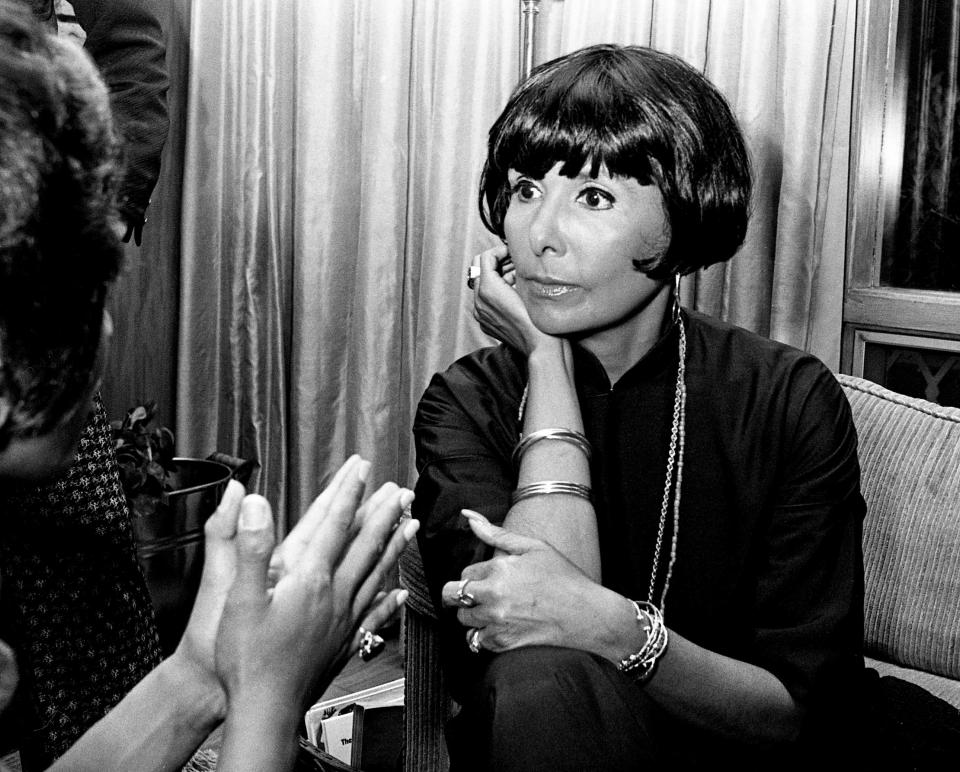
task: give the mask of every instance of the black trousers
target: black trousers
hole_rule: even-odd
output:
[[[754,745],[723,740],[671,718],[607,660],[581,651],[551,647],[531,647],[496,655],[486,655],[480,678],[461,696],[462,710],[446,725],[452,772],[636,770],[651,762],[686,770],[725,768],[724,764],[739,770],[795,770],[869,768],[922,771],[954,768],[960,755],[960,712],[916,686],[892,677],[878,678],[876,671],[865,670],[861,685],[851,686],[852,698],[833,710],[826,709],[818,722],[809,721],[800,742],[761,748]]]
[[[529,647],[489,657],[483,676],[465,696],[461,710],[447,725],[447,740],[451,758],[451,772],[538,770],[581,772],[585,770],[637,770],[652,762],[684,769],[710,768],[715,771],[718,762],[728,758],[739,769],[783,768],[790,755],[784,747],[769,749],[730,743],[671,719],[645,694],[644,689],[622,675],[608,660],[581,651],[552,647]]]

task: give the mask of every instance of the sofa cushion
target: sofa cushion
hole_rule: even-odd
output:
[[[944,407],[919,399],[905,397],[863,379],[843,375],[837,376],[850,402],[858,434],[863,494],[868,506],[863,538],[865,581],[865,650],[868,655],[909,668],[916,668],[953,679],[960,679],[960,409]]]
[[[923,688],[931,694],[948,703],[960,711],[960,681],[920,670],[902,667],[894,664],[866,657],[865,664],[878,672],[880,676],[891,676],[905,680]]]

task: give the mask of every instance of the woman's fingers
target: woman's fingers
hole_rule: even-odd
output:
[[[258,604],[266,602],[268,565],[274,544],[274,529],[271,508],[266,499],[257,495],[246,496],[241,504],[237,532],[236,576],[231,591],[231,599],[236,602]]]
[[[388,482],[372,494],[369,500],[361,506],[359,497],[348,499],[345,487],[336,501],[331,502],[331,511],[320,528],[316,530],[301,560],[304,570],[311,572],[318,571],[330,574],[346,575],[345,568],[355,573],[361,569],[357,557],[359,543],[365,545],[370,541],[370,526],[372,513],[378,511],[381,503],[389,499],[392,493],[395,499],[401,489],[394,483]],[[366,575],[366,571],[362,576],[357,577],[357,586]],[[345,511],[352,507],[352,514],[348,518]],[[337,541],[337,550],[330,541]],[[392,527],[395,517],[387,527]]]
[[[366,479],[370,464],[356,454],[349,457],[341,466],[321,493],[314,500],[300,519],[277,549],[271,562],[271,571],[280,575],[285,564],[295,564],[300,557],[328,512],[331,503],[338,495],[349,477],[353,476],[362,480]]]
[[[490,279],[490,270],[499,275],[497,268],[499,263],[508,257],[508,250],[505,244],[500,244],[482,252],[475,256],[471,262],[471,276],[475,276],[470,285],[473,290],[477,292],[485,278]]]
[[[386,483],[372,495],[364,507],[363,522],[360,532],[348,550],[337,570],[338,577],[347,578],[355,584],[350,588],[355,594],[352,604],[355,613],[358,617],[375,596],[387,572],[392,569],[404,548],[419,526],[419,521],[406,520],[398,525],[404,510],[413,502],[413,492],[399,487],[392,483]]]
[[[355,617],[360,617],[376,596],[387,577],[394,569],[401,555],[417,532],[420,524],[418,520],[406,519],[401,521],[390,536],[385,547],[374,565],[369,569],[369,573],[360,585],[355,597],[353,605],[353,612]],[[412,493],[408,492],[410,496],[412,501]]]
[[[480,271],[480,282],[491,279],[495,276],[502,279],[500,264],[509,255],[506,245],[499,245],[478,255]]]
[[[381,593],[381,597],[377,599],[366,613],[360,623],[357,631],[354,635],[351,648],[352,653],[358,651],[361,637],[360,628],[366,631],[374,632],[388,625],[396,617],[409,594],[407,590],[395,589],[388,593]]]
[[[325,504],[326,511],[294,561],[288,561],[288,570],[296,564],[302,567],[305,571],[331,575],[355,537],[361,522],[357,514],[365,488],[370,463],[358,459],[357,463],[351,466]]]
[[[469,565],[462,571],[460,580],[446,582],[441,589],[441,597],[442,605],[446,607],[461,607],[464,605],[460,602],[461,588],[464,593],[469,592],[473,597],[475,603],[479,603],[478,592],[481,588],[481,582],[490,576],[494,559]]]
[[[461,513],[467,518],[472,531],[479,539],[488,545],[507,553],[515,555],[524,553],[534,548],[540,544],[538,540],[522,535],[492,524],[481,514],[464,508]]]
[[[236,533],[241,504],[245,495],[244,485],[235,480],[230,480],[216,510],[207,520],[204,527],[205,538],[203,576],[201,588],[218,579],[223,579],[228,582],[232,579],[235,563],[235,547],[233,543]]]
[[[215,511],[207,520],[205,524],[205,531],[206,543],[205,554],[208,561],[211,556],[210,549],[218,550],[224,542],[229,542],[235,536],[241,503],[245,494],[244,486],[236,480],[230,480],[220,501]]]

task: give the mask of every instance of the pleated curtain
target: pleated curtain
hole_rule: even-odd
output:
[[[464,273],[472,255],[496,242],[480,223],[475,202],[487,131],[519,77],[519,3],[510,0],[194,0],[191,17],[191,57],[182,221],[181,311],[178,361],[177,432],[182,452],[208,452],[212,447],[261,461],[257,486],[291,524],[345,457],[356,451],[373,462],[373,482],[415,480],[410,429],[415,406],[432,373],[487,342],[472,319]],[[747,135],[758,180],[747,245],[732,261],[684,280],[684,303],[808,350],[835,367],[839,360],[855,7],[854,0],[721,1],[542,0],[535,57],[538,62],[594,42],[645,44],[681,55],[708,75],[729,97]]]

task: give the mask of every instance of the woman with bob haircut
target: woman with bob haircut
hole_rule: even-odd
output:
[[[419,475],[414,513],[423,521],[418,538],[428,582],[441,613],[443,659],[450,689],[462,709],[446,726],[452,769],[639,769],[643,762],[669,762],[684,768],[729,761],[740,766],[794,763],[836,749],[836,719],[856,715],[863,664],[861,522],[866,508],[860,493],[856,435],[846,398],[828,368],[808,354],[679,306],[681,276],[731,257],[744,241],[752,186],[747,151],[732,111],[715,87],[682,60],[647,48],[597,45],[542,64],[518,87],[491,129],[480,191],[482,221],[505,242],[475,258],[468,274],[478,323],[504,345],[475,351],[433,377],[421,400],[414,427]]]

